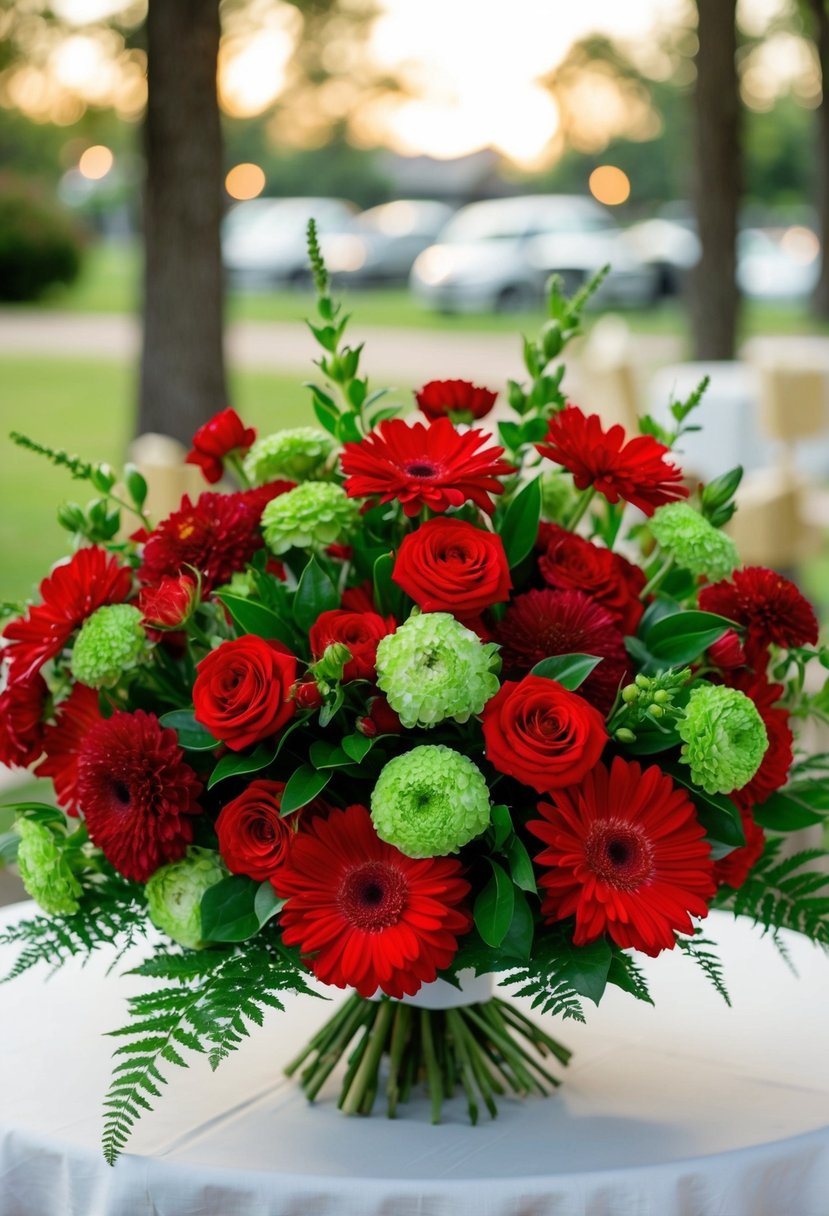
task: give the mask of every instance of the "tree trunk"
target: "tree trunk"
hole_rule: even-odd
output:
[[[195,428],[228,403],[223,348],[223,281],[219,238],[222,209],[222,142],[216,83],[217,60],[220,32],[219,0],[149,0],[147,21],[148,103],[145,124],[146,178],[144,204],[145,267],[144,276],[144,325],[140,380],[138,432],[158,431],[189,443]]]
[[[696,58],[697,79],[694,95],[696,130],[695,208],[702,251],[700,262],[691,276],[691,315],[696,359],[729,359],[734,358],[739,308],[739,294],[736,282],[736,237],[741,188],[740,101],[736,59],[736,0],[698,0],[698,52]]]
[[[829,13],[826,0],[809,0],[809,8],[813,23],[813,34],[821,72],[822,94],[817,116],[817,159],[818,193],[817,201],[818,229],[822,251],[820,276],[813,295],[812,305],[815,313],[824,318],[829,318]]]

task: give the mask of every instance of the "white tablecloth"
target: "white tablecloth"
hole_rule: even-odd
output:
[[[330,1003],[295,998],[213,1075],[202,1057],[186,1072],[176,1070],[155,1111],[141,1122],[124,1157],[110,1170],[100,1157],[101,1101],[107,1085],[113,1041],[100,1034],[123,1024],[123,996],[141,982],[104,976],[104,963],[96,959],[83,973],[70,967],[47,982],[32,974],[0,989],[0,1216],[828,1216],[829,1203],[829,960],[802,938],[785,935],[799,979],[788,970],[769,940],[745,923],[714,914],[708,930],[719,942],[735,1007],[727,1009],[692,962],[677,953],[646,963],[657,1005],[652,1009],[613,989],[583,1027],[571,1021],[554,1029],[576,1052],[561,1090],[552,1099],[501,1100],[499,1118],[470,1128],[460,1099],[448,1105],[444,1125],[431,1126],[426,1101],[418,1097],[399,1118],[345,1119],[327,1099],[311,1108],[279,1067],[331,1012]],[[20,916],[20,904],[4,916]]]

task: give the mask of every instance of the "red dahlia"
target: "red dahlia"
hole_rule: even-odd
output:
[[[439,380],[427,382],[415,395],[418,406],[431,422],[441,417],[454,416],[453,421],[468,422],[482,418],[490,413],[497,398],[497,393],[462,379]]]
[[[340,643],[348,647],[352,657],[343,670],[343,681],[359,680],[373,680],[376,674],[375,670],[377,646],[382,638],[395,631],[396,625],[393,617],[384,617],[374,612],[351,612],[335,609],[322,613],[309,631],[309,638],[313,659],[320,660],[327,646],[333,643]]]
[[[457,952],[457,937],[471,928],[470,916],[462,907],[470,889],[458,860],[447,858],[411,859],[377,837],[367,808],[353,806],[302,826],[293,843],[287,863],[278,871],[273,884],[287,903],[281,915],[284,943],[298,946],[319,980],[340,987],[353,987],[366,998],[379,989],[397,999],[413,994],[450,963]]]
[[[30,679],[9,684],[0,697],[0,763],[9,767],[26,767],[39,757],[43,747],[43,714],[48,691],[46,683],[38,673]]]
[[[586,415],[577,406],[569,406],[551,418],[547,435],[537,449],[541,454],[568,469],[573,474],[575,485],[582,491],[592,486],[614,504],[622,498],[650,516],[659,505],[687,497],[690,491],[682,484],[682,470],[665,459],[671,450],[647,434],[626,441],[624,429],[618,424],[605,431],[598,415]]]
[[[40,585],[41,604],[30,607],[26,616],[10,621],[2,635],[15,644],[4,651],[4,657],[10,661],[10,679],[14,682],[25,681],[48,660],[61,652],[76,628],[99,607],[123,602],[129,597],[132,585],[132,571],[122,567],[101,548],[93,547],[79,550],[66,564],[58,566]]]
[[[690,799],[656,765],[643,770],[639,764],[615,757],[610,770],[600,762],[576,785],[553,792],[550,801],[537,804],[543,819],[528,823],[529,830],[546,844],[535,860],[547,871],[538,883],[546,891],[541,911],[549,924],[575,915],[574,945],[583,945],[607,933],[621,948],[634,948],[653,956],[675,945],[675,932],[693,933],[691,916],[705,917],[715,888],[710,850]]]
[[[204,492],[194,505],[186,494],[179,509],[159,524],[146,541],[139,577],[142,583],[158,586],[165,575],[175,577],[192,567],[201,572],[203,593],[229,580],[236,571],[242,570],[262,543],[258,527],[261,508],[249,502],[244,493],[228,494]]]
[[[485,446],[491,437],[476,428],[460,434],[448,419],[442,417],[428,426],[418,422],[410,426],[400,419],[386,420],[359,443],[346,443],[341,460],[343,473],[348,474],[344,489],[353,497],[378,497],[382,503],[399,499],[407,516],[414,516],[425,506],[439,513],[470,500],[489,514],[493,508],[491,496],[504,491],[499,477],[515,470],[501,458],[504,448]]]
[[[577,692],[604,713],[610,709],[620,684],[630,672],[623,635],[617,623],[608,611],[580,590],[556,591],[546,588],[521,594],[511,603],[497,628],[497,635],[505,667],[510,675],[523,675],[544,659],[552,656],[579,653],[597,656],[602,660]]]
[[[235,452],[244,455],[257,438],[255,428],[246,428],[234,409],[227,408],[215,415],[197,430],[193,438],[193,447],[186,457],[186,462],[200,466],[206,481],[216,484],[224,473],[224,458]]]
[[[782,699],[785,690],[782,685],[769,683],[763,673],[754,675],[744,672],[728,673],[727,684],[745,693],[756,705],[766,729],[768,745],[759,768],[750,782],[741,789],[732,792],[730,797],[744,811],[763,803],[786,783],[793,761],[793,735],[789,725],[789,715],[786,709],[775,704]]]
[[[752,868],[763,854],[765,846],[765,836],[763,831],[755,822],[749,810],[743,809],[741,813],[742,824],[746,840],[746,844],[714,862],[714,880],[719,885],[727,885],[735,889],[740,888],[745,882]]]
[[[626,635],[634,634],[644,611],[644,606],[639,597],[646,581],[642,570],[620,555],[616,554],[556,525],[543,525],[539,531],[538,544],[545,550],[539,558],[539,570],[545,581],[554,588],[581,590],[600,603],[620,625]]]
[[[766,662],[769,643],[788,648],[817,643],[818,637],[818,623],[813,609],[793,582],[766,568],[754,566],[735,571],[731,578],[704,588],[699,593],[699,609],[721,615],[747,628],[746,652],[753,665],[762,666]]]
[[[77,791],[91,841],[98,846],[112,865],[128,879],[145,883],[161,865],[182,859],[193,837],[192,816],[201,812],[197,799],[203,788],[195,773],[184,761],[174,730],[162,727],[155,716],[140,710],[133,713],[117,712],[90,729],[78,757]]]
[[[96,690],[77,683],[66,699],[56,707],[56,721],[45,728],[43,749],[46,754],[34,772],[39,778],[51,778],[59,805],[71,815],[76,816],[80,813],[78,789],[78,759],[80,751],[89,733],[102,719],[99,707],[99,694]]]

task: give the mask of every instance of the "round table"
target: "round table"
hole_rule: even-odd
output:
[[[797,935],[783,934],[797,977],[755,927],[722,914],[712,914],[705,934],[718,942],[734,1007],[729,1010],[691,960],[677,952],[646,962],[655,1008],[612,989],[583,1026],[570,1020],[553,1030],[576,1051],[562,1087],[552,1099],[501,1100],[498,1119],[468,1127],[460,1099],[449,1102],[442,1126],[428,1123],[428,1103],[419,1096],[397,1118],[346,1119],[335,1110],[332,1086],[314,1108],[281,1073],[281,1065],[331,1012],[330,1002],[291,997],[214,1076],[201,1056],[185,1071],[175,1069],[154,1113],[146,1115],[114,1170],[100,1156],[101,1102],[107,1086],[113,1041],[101,1034],[124,1023],[123,997],[146,981],[105,974],[105,960],[95,958],[84,970],[70,965],[48,981],[33,973],[0,988],[0,1216],[533,1216],[826,1216],[829,1206],[829,958]],[[17,905],[2,914],[5,921],[31,912],[31,905]],[[0,965],[4,974],[13,952],[3,950]]]

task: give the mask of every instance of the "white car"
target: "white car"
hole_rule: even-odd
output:
[[[514,311],[537,307],[552,272],[561,275],[566,291],[573,291],[606,263],[612,268],[598,295],[603,304],[643,305],[653,301],[657,287],[656,271],[639,257],[608,211],[594,200],[580,196],[536,195],[481,202],[461,208],[441,233],[440,242],[426,249],[416,260],[409,281],[414,295],[425,305],[447,312]]]
[[[247,286],[287,285],[292,286],[306,286],[310,280],[306,251],[306,231],[309,218],[315,218],[320,236],[350,230],[357,210],[351,203],[339,199],[298,197],[281,199],[261,198],[236,204],[226,215],[222,228],[222,257],[224,266],[233,282]]]
[[[322,240],[322,250],[329,271],[350,284],[376,284],[405,283],[417,256],[436,240],[453,213],[453,208],[441,201],[398,199],[363,211],[356,217],[352,231],[335,234]]]
[[[820,243],[816,234],[803,226],[794,226],[784,231],[749,228],[739,233],[737,244],[737,280],[741,291],[749,298],[773,300],[792,300],[807,298],[816,286],[820,271]]]

